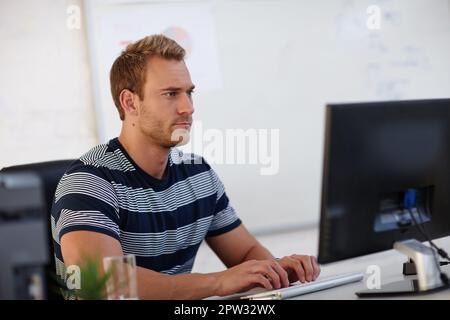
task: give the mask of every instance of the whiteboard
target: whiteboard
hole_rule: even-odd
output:
[[[201,153],[193,147],[197,140],[209,140],[215,134],[232,129],[244,129],[256,133],[258,141],[268,141],[262,133],[279,133],[278,145],[268,143],[274,150],[271,165],[278,154],[279,164],[276,174],[261,175],[263,165],[258,157],[257,163],[225,163],[216,160],[218,152],[212,152],[206,158],[216,170],[225,184],[228,195],[242,220],[253,232],[318,223],[319,215],[323,149],[325,103],[450,97],[450,1],[444,0],[389,0],[290,1],[286,0],[144,1],[85,0],[88,30],[89,48],[94,79],[99,136],[102,142],[118,135],[121,124],[110,94],[108,74],[113,61],[127,43],[152,33],[165,33],[177,39],[188,52],[187,62],[193,81],[197,87],[194,99],[195,110],[192,143],[185,148]],[[380,10],[380,29],[368,29],[367,22],[369,15],[367,9],[370,5],[377,5]]]

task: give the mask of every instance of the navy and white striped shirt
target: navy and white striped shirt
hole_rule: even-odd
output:
[[[172,148],[169,155],[164,177],[161,181],[149,175],[137,166],[120,144],[116,137],[105,144],[96,146],[69,167],[58,185],[53,203],[51,220],[57,272],[61,277],[65,277],[65,268],[60,246],[60,239],[66,233],[77,230],[96,231],[110,236],[120,241],[124,254],[135,254],[137,265],[159,272],[170,274],[189,273],[192,269],[195,257],[200,244],[206,237],[222,234],[239,226],[241,222],[230,204],[223,185],[216,174],[202,158],[191,154],[184,154],[179,150]]]

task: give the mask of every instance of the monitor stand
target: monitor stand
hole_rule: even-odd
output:
[[[394,249],[404,254],[415,263],[415,265],[417,272],[417,279],[411,280],[404,280],[383,285],[378,289],[372,289],[356,292],[357,297],[368,297],[394,295],[417,294],[425,293],[442,289],[446,287],[440,278],[440,271],[438,267],[436,257],[433,249],[414,239],[409,240],[394,242]]]

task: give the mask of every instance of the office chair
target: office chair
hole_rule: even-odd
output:
[[[6,167],[0,170],[0,172],[11,173],[19,173],[30,172],[36,174],[41,179],[44,190],[45,202],[46,207],[45,210],[46,215],[45,217],[47,224],[47,232],[48,246],[50,254],[50,263],[47,268],[47,283],[49,284],[53,283],[52,275],[55,275],[55,266],[53,245],[53,241],[51,231],[51,209],[53,200],[57,185],[63,175],[71,163],[76,160],[73,159],[69,160],[62,160],[28,164]],[[56,293],[56,290],[48,290],[48,299],[62,299],[62,297]]]

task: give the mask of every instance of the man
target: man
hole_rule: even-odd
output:
[[[194,87],[184,60],[185,51],[174,41],[161,35],[146,37],[128,46],[115,61],[110,72],[111,91],[122,122],[120,136],[94,148],[71,165],[59,183],[52,211],[57,269],[63,275],[64,266],[82,264],[84,259],[89,256],[101,259],[106,256],[132,254],[136,255],[139,298],[144,299],[197,299],[217,295],[222,296],[244,291],[259,286],[268,289],[286,287],[293,281],[313,281],[318,277],[320,270],[315,258],[307,255],[293,255],[276,260],[244,227],[231,205],[220,180],[203,158],[181,152],[173,147],[184,141],[192,123],[193,105],[192,96]],[[204,239],[228,268],[224,271],[206,274],[190,273],[200,244]]]

